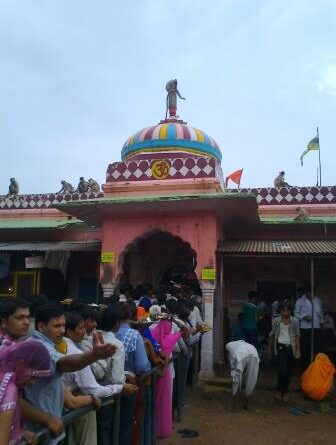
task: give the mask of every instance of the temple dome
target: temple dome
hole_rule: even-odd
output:
[[[190,154],[203,157],[214,158],[220,163],[222,156],[218,145],[214,139],[199,129],[191,127],[181,120],[168,118],[156,125],[142,129],[127,139],[122,149],[121,155],[123,162],[135,157],[139,158],[139,155],[158,154],[162,155],[164,153],[177,155],[180,154]]]

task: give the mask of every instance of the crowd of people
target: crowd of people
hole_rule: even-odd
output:
[[[259,359],[263,359],[267,363],[273,363],[277,368],[277,398],[283,402],[288,402],[288,393],[295,361],[299,361],[301,373],[305,372],[310,365],[312,359],[322,352],[327,352],[329,341],[332,335],[335,344],[335,329],[332,317],[323,312],[321,298],[312,295],[312,288],[308,285],[298,288],[298,296],[295,302],[287,298],[277,299],[266,299],[255,291],[249,292],[248,301],[244,303],[236,324],[231,327],[230,336],[231,341],[227,346],[228,355],[231,365],[231,373],[234,384],[233,393],[244,383],[246,398],[252,393],[257,380],[259,365]],[[241,380],[245,372],[245,383]],[[320,362],[327,359],[319,357]]]
[[[117,423],[120,445],[151,444],[153,430],[158,438],[170,437],[173,427],[173,406],[175,369],[173,357],[179,355],[180,383],[181,393],[185,398],[188,378],[192,367],[193,353],[200,343],[201,336],[212,328],[203,323],[199,306],[200,298],[186,287],[174,284],[168,292],[154,292],[152,286],[144,284],[134,289],[128,285],[122,286],[118,295],[114,295],[103,305],[89,305],[71,301],[51,301],[46,296],[0,300],[0,445],[17,444],[23,438],[30,444],[38,443],[36,433],[44,427],[52,433],[51,444],[86,445],[113,445]],[[329,359],[319,354],[323,348],[321,328],[324,324],[335,332],[333,324],[323,312],[321,300],[312,294],[309,286],[300,287],[296,303],[287,300],[268,302],[256,292],[250,292],[236,323],[231,328],[226,350],[231,372],[233,401],[243,392],[243,407],[248,408],[248,399],[255,387],[258,376],[260,358],[276,357],[278,398],[286,403],[295,359],[299,360],[303,377],[303,387],[307,394],[322,395],[321,387],[328,388],[334,374],[334,368]],[[95,406],[64,429],[62,418],[66,412],[86,406]],[[116,404],[110,402],[117,394],[120,401],[120,417],[116,415]],[[322,368],[328,370],[328,380],[316,377]],[[312,349],[317,358],[311,366]],[[155,398],[151,392],[155,381]],[[156,414],[153,428],[153,409]],[[152,382],[154,367],[156,377]]]
[[[203,323],[197,303],[198,298],[177,287],[175,293],[156,296],[150,285],[141,285],[134,294],[132,286],[126,286],[104,306],[87,305],[68,301],[66,305],[40,297],[33,298],[31,302],[20,298],[0,301],[0,445],[16,444],[24,437],[28,443],[37,444],[36,433],[44,427],[48,428],[52,434],[51,444],[66,443],[70,445],[112,445],[115,426],[115,403],[104,403],[120,393],[119,445],[151,444],[153,429],[159,438],[169,437],[172,433],[173,411],[173,383],[175,374],[173,354],[180,353],[182,390],[185,396],[188,374],[191,367],[193,348],[209,328]],[[88,412],[75,421],[65,430],[61,416],[68,411],[93,404],[97,409]],[[152,429],[152,417],[151,370],[154,366],[157,371],[155,396],[156,426]]]

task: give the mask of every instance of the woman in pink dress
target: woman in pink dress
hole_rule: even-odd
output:
[[[1,427],[0,432],[0,445],[13,445],[18,443],[25,433],[21,430],[21,416],[17,401],[20,392],[25,385],[32,382],[35,378],[45,378],[50,376],[50,357],[48,351],[41,343],[31,340],[27,340],[22,342],[12,344],[1,348],[0,353],[0,423]],[[27,438],[29,442],[33,441],[27,434]]]
[[[163,376],[158,377],[156,391],[157,433],[157,437],[162,438],[169,437],[173,431],[172,414],[173,381],[172,369],[173,365],[171,362],[166,368]],[[169,358],[171,355],[177,343],[181,336],[181,332],[172,333],[172,322],[168,320],[161,320],[156,327],[152,330],[152,335],[157,342],[159,343],[164,354]]]

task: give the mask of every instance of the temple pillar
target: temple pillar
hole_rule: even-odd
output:
[[[114,268],[112,262],[110,263],[101,263],[100,266],[100,283],[102,287],[103,293],[103,298],[109,298],[113,295],[116,285],[115,273]]]
[[[199,375],[200,379],[214,378],[214,347],[213,349],[214,331],[212,330],[207,333],[203,335],[202,339],[201,356],[201,369]],[[200,281],[200,283],[203,295],[203,314],[204,322],[213,328],[214,318],[214,302],[215,282],[209,281]]]
[[[217,254],[216,257],[216,282],[215,297],[213,307],[213,335],[216,340],[213,346],[213,356],[214,366],[215,372],[221,374],[224,370],[224,337],[225,315],[226,317],[224,304],[225,298],[224,276],[223,257],[221,254]]]
[[[334,297],[336,296],[336,260],[332,259],[331,262],[331,283],[329,296],[328,303],[328,311],[331,312],[336,312],[336,301]]]
[[[114,290],[116,286],[116,283],[112,283],[113,282],[109,283],[101,283],[103,292],[103,298],[109,298],[114,294]]]

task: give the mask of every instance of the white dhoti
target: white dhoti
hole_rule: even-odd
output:
[[[243,391],[248,398],[252,393],[255,387],[257,381],[259,368],[259,357],[256,348],[252,345],[249,344],[244,341],[235,341],[227,344],[226,348],[228,352],[231,370],[232,386],[232,391],[234,396],[239,391]]]
[[[239,369],[231,369],[232,385],[232,391],[234,396],[238,390],[241,391],[243,390],[246,396],[249,397],[252,393],[255,387],[257,381],[259,368],[259,359],[253,356],[249,356],[242,359],[243,372]]]

